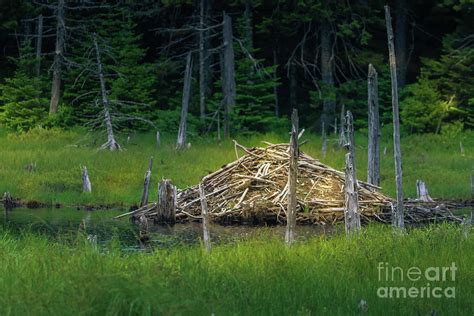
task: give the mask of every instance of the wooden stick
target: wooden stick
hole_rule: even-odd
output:
[[[360,230],[360,219],[358,201],[358,193],[355,162],[354,151],[355,146],[354,141],[353,120],[351,112],[347,111],[346,119],[347,131],[349,142],[348,152],[345,157],[345,182],[344,186],[345,198],[345,209],[344,213],[346,234],[349,235]]]
[[[208,207],[205,193],[202,184],[199,184],[199,190],[201,205],[202,224],[203,226],[203,240],[205,247],[206,251],[209,252],[211,251],[211,245],[209,228]]]
[[[148,169],[145,174],[144,183],[144,187],[140,203],[140,207],[142,207],[148,204],[149,194],[149,187],[151,178],[151,174],[153,162],[153,157],[151,157],[149,161],[149,164]]]
[[[182,105],[180,121],[178,136],[177,140],[176,149],[182,149],[185,147],[187,127],[187,119],[190,97],[191,85],[193,62],[192,58],[192,54],[193,53],[189,52],[186,59],[186,67],[185,71],[184,80],[182,100]]]
[[[289,164],[288,183],[289,191],[288,197],[287,220],[287,224],[285,238],[286,244],[291,245],[294,241],[294,229],[296,225],[296,213],[297,199],[296,195],[297,183],[297,175],[298,157],[299,153],[298,148],[298,127],[299,123],[298,116],[298,111],[294,108],[291,117],[292,126],[290,142],[290,155]]]
[[[398,103],[398,94],[397,77],[396,60],[394,44],[394,39],[389,6],[385,6],[385,14],[387,33],[390,65],[392,92],[393,127],[394,154],[396,181],[396,192],[397,198],[392,224],[398,228],[404,228],[404,211],[403,202],[402,167],[401,157],[400,138],[399,106]]]
[[[379,127],[380,129],[379,114],[378,87],[378,76],[376,71],[372,64],[369,64],[368,77],[368,112],[369,114],[368,121],[368,175],[367,182],[375,185],[380,185],[380,146],[379,142],[380,136]]]

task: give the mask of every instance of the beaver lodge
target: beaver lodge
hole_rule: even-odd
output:
[[[236,148],[242,149],[245,155],[203,178],[201,182],[207,201],[209,217],[211,221],[223,224],[285,224],[288,192],[289,144],[273,144],[264,142],[268,146],[264,148],[257,147],[247,148],[235,142]],[[344,219],[345,200],[344,191],[345,174],[326,165],[301,151],[298,159],[297,182],[297,224],[333,224]],[[168,192],[175,200],[174,206],[162,208],[164,204],[174,204],[167,202],[152,203],[118,217],[129,215],[134,219],[139,219],[145,216],[148,220],[178,222],[201,220],[201,206],[198,185],[190,187],[176,193],[172,186],[167,188],[160,185],[159,191]],[[390,222],[392,199],[380,192],[380,188],[358,180],[359,211],[363,222],[373,221]],[[412,204],[407,215],[407,221],[418,222],[435,219],[457,219],[445,208],[438,208],[435,212],[428,205]],[[169,180],[163,180],[161,184],[170,185]]]

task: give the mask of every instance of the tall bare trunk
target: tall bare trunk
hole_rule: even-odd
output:
[[[325,21],[322,25],[320,33],[321,45],[321,59],[320,57],[322,79],[324,83],[326,92],[324,96],[323,103],[323,112],[321,118],[321,122],[324,122],[326,126],[330,126],[334,119],[335,111],[335,107],[336,103],[332,96],[332,91],[334,87],[334,79],[333,75],[334,63],[332,51],[333,37],[329,23],[330,22]]]
[[[61,74],[62,68],[66,29],[65,26],[65,0],[59,0],[56,10],[57,25],[56,30],[56,39],[55,52],[53,66],[53,77],[51,97],[50,104],[50,115],[53,115],[57,113],[60,96],[61,88]]]
[[[233,44],[232,21],[230,15],[224,14],[223,32],[224,46],[224,107],[224,135],[226,138],[230,136],[230,114],[235,104],[236,93],[235,74],[235,68],[234,51]]]
[[[41,13],[38,17],[37,27],[36,50],[36,75],[38,76],[40,75],[41,65],[41,55],[42,47],[43,27],[43,16]]]
[[[200,0],[200,20],[199,43],[199,72],[200,114],[200,119],[203,121],[206,115],[206,99],[209,81],[209,64],[208,60],[209,56],[208,50],[209,42],[209,32],[210,31],[206,30],[209,11],[210,1],[208,0]]]
[[[358,207],[358,187],[356,175],[355,148],[354,138],[353,117],[350,111],[347,111],[346,119],[346,126],[348,142],[348,152],[345,157],[345,182],[344,186],[345,196],[345,226],[346,234],[351,234],[360,230],[361,225],[360,220],[360,215]]]
[[[184,149],[186,140],[187,120],[187,116],[189,107],[190,93],[191,89],[192,67],[192,54],[190,51],[187,56],[186,63],[186,67],[184,77],[183,91],[182,102],[182,106],[180,122],[178,135],[176,149]]]
[[[280,116],[280,110],[278,92],[278,88],[277,84],[274,84],[273,86],[274,100],[275,116],[278,117]],[[278,77],[277,73],[278,71],[278,61],[277,52],[275,48],[273,51],[273,62],[275,69],[273,73],[273,77],[275,82],[277,81]]]
[[[380,183],[380,146],[379,142],[380,136],[379,127],[380,129],[378,93],[378,76],[374,67],[370,63],[368,73],[368,114],[369,112],[368,121],[368,183],[373,184],[378,186]]]
[[[114,135],[113,129],[112,118],[110,112],[110,106],[108,98],[107,93],[104,74],[101,59],[101,55],[99,46],[97,40],[97,36],[95,32],[93,35],[93,41],[96,54],[97,70],[100,83],[102,102],[104,110],[104,120],[106,128],[107,136],[107,142],[101,146],[101,149],[108,149],[112,151],[119,149],[120,151],[120,145],[116,141]]]
[[[400,138],[400,129],[399,114],[397,77],[396,58],[394,45],[393,34],[390,12],[390,8],[385,5],[385,14],[387,33],[389,54],[391,78],[392,94],[393,127],[394,157],[395,163],[396,185],[397,203],[393,217],[393,225],[400,228],[404,228],[404,217],[403,196],[402,173]]]
[[[286,243],[290,245],[294,242],[294,231],[296,224],[297,198],[297,182],[298,160],[299,153],[298,142],[298,132],[299,126],[298,111],[294,108],[291,117],[292,126],[290,142],[290,149],[288,181],[288,202],[286,218],[287,218],[287,224],[285,238]]]
[[[289,72],[289,79],[290,83],[289,92],[289,104],[291,108],[296,109],[298,108],[298,83],[297,72],[296,63],[292,60],[289,66],[290,67]]]
[[[407,0],[396,0],[395,3],[395,52],[397,60],[397,67],[398,75],[397,73],[398,85],[402,88],[405,84],[406,80],[407,64],[408,60],[407,55],[407,17],[408,5]]]

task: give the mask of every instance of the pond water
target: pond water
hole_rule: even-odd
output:
[[[0,220],[1,225],[18,234],[26,230],[34,233],[58,238],[76,235],[79,231],[85,235],[96,235],[98,245],[103,248],[113,239],[118,240],[123,250],[128,251],[139,251],[144,249],[143,244],[139,239],[138,227],[125,218],[118,220],[112,219],[124,211],[112,210],[88,211],[71,208],[42,208],[36,209],[16,208],[11,211],[2,210],[3,214]],[[192,244],[200,242],[202,234],[202,225],[196,222],[182,224],[170,225],[150,225],[149,241],[147,249],[157,247],[171,247],[181,244]],[[285,226],[260,227],[211,225],[210,230],[212,243],[224,243],[247,238],[263,233],[272,236],[278,236],[284,238]],[[297,226],[295,234],[298,239],[305,239],[317,235],[334,233],[335,229],[318,226]]]

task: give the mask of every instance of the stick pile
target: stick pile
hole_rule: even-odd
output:
[[[201,185],[205,193],[210,221],[225,224],[282,224],[286,222],[286,214],[288,191],[289,144],[267,144],[267,148],[247,148],[235,142],[235,147],[244,151],[245,155],[204,177],[199,184],[178,192],[176,196],[176,222],[182,222],[193,220],[202,220],[199,185]],[[344,173],[334,169],[300,151],[298,162],[297,195],[297,224],[333,224],[344,219]],[[376,221],[390,223],[392,215],[393,200],[379,192],[380,188],[362,181],[358,181],[359,210],[362,222]],[[419,201],[410,201],[405,205],[407,216],[407,222],[414,224],[442,220],[461,222],[462,219],[453,215],[449,204],[441,203],[426,203]],[[157,203],[151,203],[136,210],[116,217],[130,216],[137,221],[142,215],[156,222],[160,222]]]
[[[247,153],[242,157],[203,178],[201,183],[206,193],[210,216],[213,221],[227,224],[234,223],[285,223],[288,192],[289,144],[270,144],[265,148],[246,148],[236,143],[235,145]],[[301,152],[298,160],[297,213],[297,223],[334,223],[344,218],[344,174],[321,163],[317,160]],[[377,187],[364,182],[359,182],[359,203],[362,217],[370,218],[376,216],[389,204],[390,199],[379,192]],[[179,193],[177,197],[178,216],[198,217],[201,212],[199,200],[198,186],[193,186]]]

